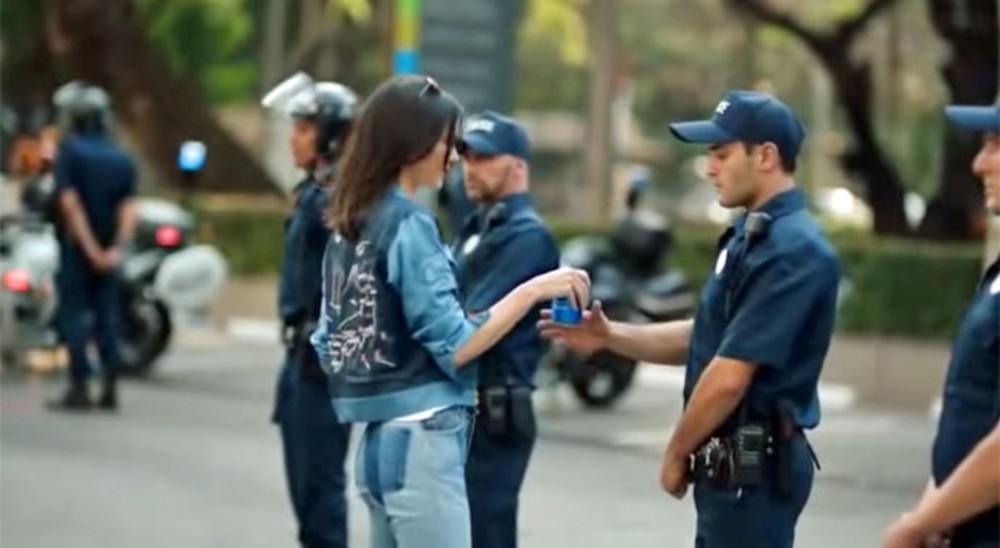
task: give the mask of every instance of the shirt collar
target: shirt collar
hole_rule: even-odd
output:
[[[481,206],[466,221],[466,230],[473,229],[483,234],[490,229],[505,223],[512,215],[520,211],[531,207],[532,201],[529,193],[523,192],[508,195],[491,204]]]
[[[765,213],[770,217],[772,221],[780,217],[793,213],[806,207],[806,198],[804,192],[798,188],[792,188],[792,189],[784,191],[774,196],[753,212]],[[737,234],[742,234],[747,215],[752,212],[746,211],[736,218],[732,227]]]

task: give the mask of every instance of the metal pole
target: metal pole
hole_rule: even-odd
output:
[[[421,6],[421,0],[397,0],[394,18],[392,69],[392,74],[411,74],[419,72],[420,63],[419,48],[419,41]]]

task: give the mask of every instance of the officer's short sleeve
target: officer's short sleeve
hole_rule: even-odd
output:
[[[789,363],[790,352],[798,337],[802,336],[801,326],[814,314],[831,314],[839,277],[835,258],[820,255],[818,251],[808,256],[798,256],[795,261],[790,257],[777,257],[766,260],[746,273],[745,282],[734,296],[732,318],[728,324],[717,355],[756,364],[763,367],[784,368]]]
[[[73,187],[79,183],[79,159],[76,150],[72,145],[69,140],[62,142],[58,150],[53,167],[53,173],[56,193]]]
[[[469,320],[466,316],[460,302],[457,283],[451,262],[432,218],[427,214],[415,213],[403,220],[389,249],[387,265],[389,283],[397,290],[401,297],[405,317],[411,336],[433,355],[439,366],[450,375],[454,375],[456,370],[453,360],[454,351],[464,345],[485,319],[485,314]]]
[[[135,165],[131,158],[125,157],[124,168],[126,172],[124,189],[123,190],[123,198],[126,199],[133,198],[137,193],[137,175]]]

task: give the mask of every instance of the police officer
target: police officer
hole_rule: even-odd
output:
[[[92,314],[103,376],[103,389],[97,404],[100,409],[115,410],[118,406],[116,382],[119,357],[116,338],[119,328],[119,289],[113,272],[120,262],[121,250],[131,239],[136,226],[136,176],[132,160],[109,138],[110,102],[105,90],[81,81],[73,81],[59,88],[54,96],[54,103],[66,134],[57,154],[54,171],[62,265],[57,280],[60,304],[57,322],[60,333],[68,348],[70,361],[70,386],[62,398],[49,404],[51,409],[86,410],[92,407],[87,381],[91,369],[86,350],[90,335],[88,316]]]
[[[464,161],[464,187],[467,197],[479,205],[478,210],[467,219],[453,247],[466,309],[474,312],[487,310],[512,290],[535,276],[559,267],[559,251],[554,239],[533,206],[529,193],[528,140],[525,130],[514,120],[491,110],[467,121],[463,137],[455,144]],[[531,399],[533,380],[542,351],[542,342],[535,326],[539,317],[537,307],[493,348],[479,359],[478,403],[480,407],[466,469],[466,480],[470,509],[474,548],[514,548],[517,543],[517,518],[518,498],[536,436],[535,420]]]
[[[942,412],[933,448],[932,477],[922,499],[914,509],[902,517],[888,530],[884,542],[885,548],[906,548],[941,544],[949,536],[951,548],[983,548],[1000,546],[1000,384],[1000,256],[987,270],[957,332],[945,383]],[[951,106],[946,109],[947,118],[957,127],[983,133],[982,147],[972,163],[973,172],[983,179],[987,209],[994,215],[1000,215],[1000,104],[991,107]]]
[[[584,352],[604,348],[635,359],[668,364],[686,363],[684,395],[685,409],[666,448],[660,476],[661,487],[677,498],[683,497],[692,478],[698,518],[696,547],[793,547],[795,524],[808,499],[813,481],[813,457],[801,430],[815,427],[819,422],[818,379],[833,331],[839,260],[822,231],[806,209],[805,196],[792,179],[805,130],[793,112],[775,97],[760,93],[734,90],[726,95],[710,120],[671,124],[671,130],[681,141],[709,144],[708,171],[724,207],[746,209],[720,239],[714,272],[704,286],[694,320],[638,326],[608,321],[596,302],[578,327],[560,326],[548,320],[540,324],[545,334]]]
[[[324,375],[308,338],[319,315],[321,296],[321,262],[330,233],[322,220],[332,182],[334,165],[341,152],[355,114],[357,95],[345,86],[332,82],[315,83],[300,73],[281,84],[264,101],[265,106],[280,108],[293,119],[291,147],[295,165],[306,171],[306,176],[294,189],[295,207],[286,223],[278,306],[282,324],[282,337],[286,350],[285,361],[279,375],[273,419],[280,427],[285,457],[286,477],[299,529],[298,537],[302,546],[312,548],[342,548],[347,546],[347,526],[344,467],[351,427],[339,423],[331,404]]]

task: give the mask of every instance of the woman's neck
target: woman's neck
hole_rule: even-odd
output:
[[[400,173],[399,178],[399,186],[407,195],[413,197],[416,193],[418,186],[419,186],[416,180],[408,169],[404,168]]]

